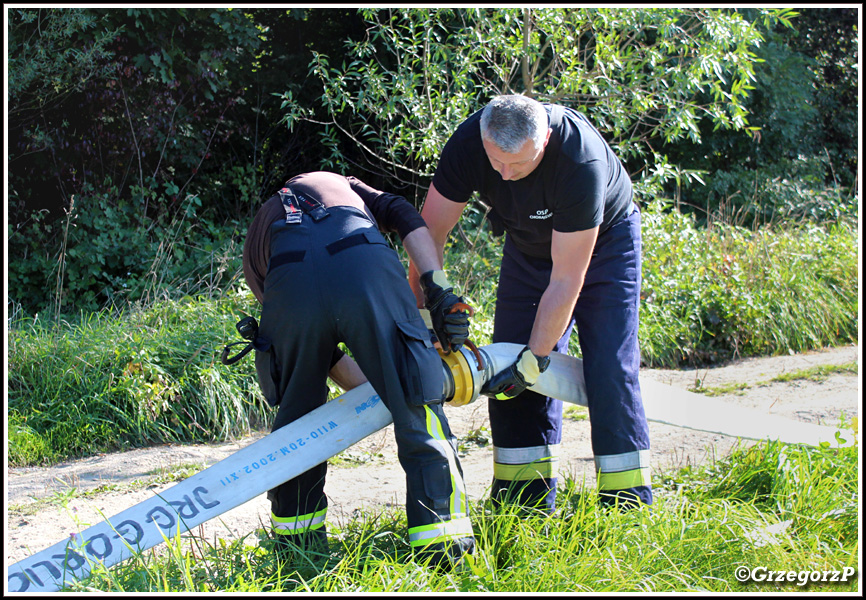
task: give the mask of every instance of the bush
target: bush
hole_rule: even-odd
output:
[[[131,199],[110,200],[110,194],[100,194],[87,187],[87,194],[75,198],[65,220],[53,223],[36,218],[11,236],[10,242],[27,260],[11,260],[9,266],[9,297],[23,305],[32,313],[52,309],[54,313],[99,310],[107,306],[123,307],[127,302],[149,302],[158,298],[174,298],[232,288],[240,275],[242,252],[241,236],[247,227],[230,218],[217,225],[200,216],[202,202],[198,197],[188,196],[174,217],[164,210],[151,218],[145,216],[144,207],[158,192],[141,190]],[[46,237],[56,233],[62,239],[57,256],[44,246]]]
[[[752,230],[719,222],[699,230],[693,217],[666,210],[660,202],[643,211],[644,255],[641,325],[641,344],[644,361],[647,365],[669,366],[712,363],[732,357],[791,353],[831,345],[854,342],[857,337],[857,237],[855,229],[848,221],[822,228],[807,221],[773,229],[767,228]]]
[[[693,189],[689,194],[690,200],[706,209],[704,220],[709,219],[753,227],[775,223],[807,220],[814,223],[836,223],[842,220],[856,219],[857,202],[851,191],[824,183],[827,173],[833,172],[827,156],[818,156],[807,158],[801,156],[793,159],[782,158],[764,167],[752,168],[739,166],[726,170],[716,170],[707,178],[705,187]]]

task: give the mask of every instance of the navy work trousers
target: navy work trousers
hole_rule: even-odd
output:
[[[264,286],[264,300],[259,331],[263,343],[257,349],[257,372],[266,399],[278,407],[273,429],[277,430],[326,402],[329,364],[335,348],[343,341],[392,415],[400,462],[406,474],[406,507],[411,547],[431,554],[442,553],[459,556],[473,547],[474,541],[456,443],[442,409],[444,376],[441,359],[434,348],[397,255],[366,215],[352,206],[329,207],[330,216],[316,223],[306,214],[301,223],[288,225],[279,220],[271,226],[271,258]],[[326,462],[269,491],[275,531],[298,540],[309,537],[324,539]]]
[[[649,463],[649,436],[638,379],[640,364],[638,337],[641,266],[640,212],[636,209],[599,236],[571,322],[554,349],[567,354],[570,335],[575,325],[582,354],[588,401],[592,443],[601,502],[652,503]],[[493,499],[514,501],[552,511],[555,505],[559,445],[562,441],[562,402],[528,390],[512,400],[502,401],[492,399],[488,401],[494,452]],[[495,316],[493,342],[528,343],[541,297],[549,283],[552,261],[523,255],[507,237],[500,272]]]

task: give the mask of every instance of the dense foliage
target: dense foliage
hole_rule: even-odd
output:
[[[234,330],[236,315],[250,309],[247,300],[235,297],[220,302],[178,301],[152,303],[147,310],[133,310],[122,315],[110,310],[82,315],[77,319],[56,324],[35,319],[19,321],[9,335],[10,357],[8,391],[9,458],[12,464],[52,462],[68,457],[176,441],[223,441],[264,427],[272,414],[260,394],[251,359],[230,368],[219,362],[224,344],[240,339]]]
[[[224,440],[266,426],[272,415],[259,393],[250,358],[229,368],[218,361],[240,315],[258,310],[240,277],[240,246],[252,213],[281,181],[298,172],[325,168],[359,176],[420,203],[442,145],[454,127],[495,93],[523,93],[588,112],[621,155],[632,174],[643,210],[644,262],[640,341],[645,366],[704,365],[739,355],[787,353],[857,340],[859,324],[858,203],[858,9],[627,9],[41,8],[7,8],[8,78],[7,448],[10,465],[32,465],[146,444]],[[656,474],[654,511],[603,511],[577,482],[564,477],[559,510],[550,517],[528,519],[480,504],[472,508],[480,550],[470,569],[447,577],[410,560],[403,512],[366,515],[335,528],[329,553],[278,569],[267,544],[197,540],[193,553],[172,545],[167,558],[148,553],[74,585],[76,591],[401,592],[680,591],[744,592],[855,591],[858,584],[736,583],[734,567],[745,564],[800,572],[837,570],[857,559],[859,515],[857,451],[761,444],[709,465]],[[489,342],[501,243],[485,225],[485,206],[474,201],[445,251],[451,277],[477,310],[472,335],[478,345]]]
[[[340,62],[316,52],[310,67],[310,79],[318,82],[322,93],[317,106],[296,98],[291,89],[284,95],[288,122],[313,119],[326,125],[322,140],[332,148],[331,168],[362,168],[385,173],[389,179],[414,185],[433,172],[440,147],[460,121],[483,105],[493,94],[522,93],[544,101],[560,103],[585,111],[608,136],[617,153],[632,165],[639,192],[652,194],[671,177],[671,165],[652,148],[660,143],[702,142],[699,126],[705,123],[714,129],[755,130],[748,122],[747,99],[754,80],[758,49],[768,28],[777,23],[790,27],[791,10],[758,10],[750,22],[737,12],[706,9],[511,9],[361,10],[368,29],[363,40],[349,42]],[[346,152],[345,138],[354,152]]]
[[[767,32],[765,43],[756,49],[755,79],[747,103],[751,122],[761,127],[748,137],[732,131],[710,129],[707,123],[699,124],[703,140],[700,147],[664,144],[661,149],[673,164],[685,164],[703,173],[704,185],[696,185],[684,178],[671,195],[679,201],[679,208],[695,212],[703,221],[715,217],[738,223],[766,223],[793,216],[806,216],[817,221],[837,218],[840,204],[848,210],[856,208],[858,119],[857,84],[858,37],[847,33],[857,33],[857,10],[850,9],[805,9],[794,19],[795,31],[777,27]]]
[[[8,9],[8,225],[9,301],[28,314],[49,311],[55,315],[205,291],[222,292],[236,285],[238,244],[257,205],[286,177],[305,170],[328,169],[354,174],[420,202],[442,144],[456,124],[495,93],[516,92],[571,105],[589,113],[627,162],[643,202],[669,196],[680,210],[697,210],[700,222],[711,218],[749,225],[800,216],[819,221],[856,208],[857,9],[519,9],[38,8],[25,6]]]
[[[10,298],[29,312],[93,310],[107,305],[200,291],[202,271],[239,253],[236,243],[263,197],[295,167],[315,168],[312,162],[293,160],[304,144],[280,126],[279,101],[273,95],[294,77],[308,40],[317,34],[298,25],[308,18],[304,11],[147,8],[18,8],[9,10],[9,239]],[[209,278],[205,288],[226,290],[237,274],[235,269]],[[323,11],[339,13],[316,21],[324,33],[331,23],[344,23],[345,11]]]

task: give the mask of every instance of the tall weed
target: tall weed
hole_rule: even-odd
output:
[[[238,314],[251,310],[246,296],[229,297],[221,302],[192,299],[156,302],[146,309],[131,309],[123,313],[107,309],[96,313],[82,314],[78,320],[46,323],[38,317],[18,319],[9,334],[8,422],[16,424],[20,437],[31,450],[15,449],[9,454],[12,461],[36,462],[33,448],[44,449],[39,461],[50,461],[97,452],[174,441],[216,441],[240,435],[265,424],[270,413],[260,395],[251,359],[226,368],[218,359],[225,344],[239,339],[234,327]]]

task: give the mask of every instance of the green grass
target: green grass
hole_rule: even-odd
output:
[[[494,508],[485,501],[476,502],[472,516],[479,548],[467,571],[443,574],[413,560],[407,541],[405,514],[395,508],[366,513],[341,528],[329,523],[330,545],[328,554],[298,555],[292,563],[278,565],[262,530],[241,540],[210,542],[194,535],[175,540],[159,553],[152,551],[73,585],[72,590],[147,592],[223,592],[414,593],[540,593],[593,592],[597,593],[680,592],[738,593],[761,592],[857,592],[860,574],[845,583],[815,582],[738,582],[735,573],[738,566],[793,572],[838,570],[859,565],[858,449],[833,450],[765,443],[739,449],[715,463],[654,476],[656,500],[651,510],[622,511],[598,506],[595,491],[567,478],[561,485],[558,510],[552,515],[527,515],[507,507]]]
[[[831,375],[836,374],[857,374],[859,370],[859,364],[854,361],[839,365],[821,365],[776,376],[771,379],[772,382],[783,382],[799,380],[824,381]]]
[[[260,309],[244,285],[227,293],[170,300],[57,318],[15,312],[8,325],[8,402],[9,460],[12,465],[46,464],[73,457],[158,443],[223,441],[253,430],[267,429],[273,413],[260,395],[251,355],[232,366],[222,365],[218,357],[226,344],[240,340],[234,325],[243,314],[258,315]],[[802,222],[753,231],[717,222],[700,229],[693,219],[656,204],[642,210],[644,260],[640,339],[643,361],[646,367],[697,366],[735,357],[772,355],[856,342],[858,306],[857,228],[840,223],[819,227]],[[445,252],[450,280],[475,308],[471,338],[478,346],[490,343],[502,238],[492,237],[486,227],[478,227],[482,214],[470,212]],[[581,356],[576,336],[572,336],[570,353]]]
[[[164,301],[118,313],[108,310],[57,323],[44,321],[38,317],[18,319],[9,334],[8,419],[10,433],[9,458],[12,465],[49,463],[72,457],[167,442],[206,442],[230,439],[266,425],[272,414],[260,396],[251,359],[226,367],[219,359],[224,344],[240,339],[234,328],[238,313],[248,308],[239,301],[190,299],[175,302]]]
[[[71,586],[74,591],[187,592],[513,592],[849,592],[858,590],[859,578],[845,584],[736,582],[735,569],[742,565],[782,571],[837,570],[859,564],[859,474],[857,449],[835,450],[759,444],[711,464],[653,476],[657,500],[652,509],[623,513],[598,507],[594,491],[566,478],[555,515],[528,517],[478,501],[472,515],[480,547],[469,571],[441,574],[411,560],[403,511],[368,512],[340,527],[330,523],[331,545],[328,554],[299,556],[294,564],[278,566],[263,529],[240,540],[206,540],[194,532]],[[223,345],[240,340],[233,326],[242,314],[258,314],[252,296],[242,286],[238,292],[170,301],[57,319],[14,313],[7,326],[8,368],[8,453],[10,465],[45,464],[77,456],[158,443],[224,440],[266,426],[273,413],[261,399],[250,357],[229,368],[218,361]],[[645,367],[703,366],[734,357],[773,355],[857,342],[859,309],[856,225],[837,224],[818,227],[804,222],[755,231],[718,223],[699,229],[694,220],[654,205],[643,209],[644,277],[640,338]],[[471,337],[479,346],[490,342],[501,239],[470,223],[446,250],[449,277],[477,310]],[[463,450],[489,444],[489,431],[479,429],[459,441]],[[789,374],[804,378],[825,377],[833,368]],[[347,464],[376,458],[347,453],[338,459]],[[184,478],[190,469],[152,477]],[[71,497],[61,493],[49,501],[63,506]],[[585,412],[574,408],[566,418],[585,419]],[[841,365],[838,370],[851,373],[855,365]],[[575,338],[570,352],[581,355]]]
[[[839,223],[822,227],[806,222],[753,230],[717,222],[700,229],[692,217],[651,207],[643,212],[643,277],[640,338],[643,360],[647,366],[707,365],[734,357],[778,355],[855,342],[858,334],[858,243],[856,223]]]
[[[345,467],[358,467],[382,461],[385,457],[381,452],[373,451],[358,451],[350,448],[339,453],[327,461],[329,465]]]
[[[563,418],[575,421],[587,421],[589,418],[589,412],[587,407],[573,405],[563,406]]]

